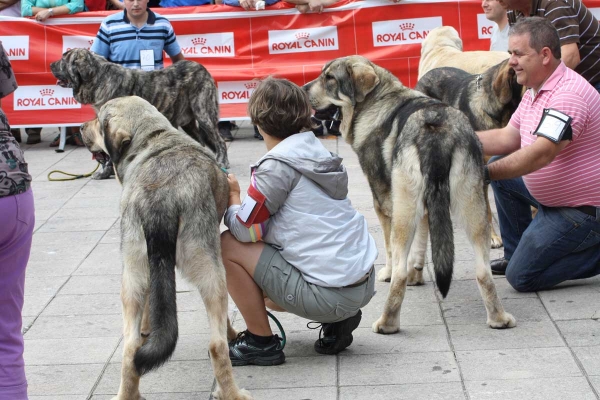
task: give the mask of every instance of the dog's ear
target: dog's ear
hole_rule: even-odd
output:
[[[498,72],[492,84],[492,89],[496,97],[497,97],[501,104],[507,104],[512,101],[513,93],[512,87],[517,84],[516,79],[516,75],[514,71],[508,64],[509,63],[505,61],[500,67]]]
[[[371,65],[362,63],[356,63],[351,65],[351,72],[354,84],[355,101],[360,102],[364,101],[365,97],[378,85],[380,80],[376,73],[374,68]]]
[[[81,81],[86,82],[91,81],[95,73],[94,68],[95,63],[92,61],[93,55],[89,51],[81,49],[75,53],[73,63],[75,64],[77,73],[79,74]]]
[[[117,165],[131,143],[132,137],[131,132],[120,127],[113,131],[111,131],[110,122],[111,118],[107,115],[102,125],[102,132],[106,149],[114,164]]]

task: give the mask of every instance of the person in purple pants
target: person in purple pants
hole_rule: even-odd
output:
[[[21,149],[12,134],[6,116],[0,107],[0,400],[27,400],[27,385],[23,355],[24,345],[22,333],[22,319],[21,315],[24,298],[25,269],[29,258],[35,219],[33,195],[30,189],[31,177]],[[7,96],[18,87],[12,69],[1,42],[0,41],[0,98]]]

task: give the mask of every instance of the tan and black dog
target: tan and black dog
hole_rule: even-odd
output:
[[[223,400],[247,400],[252,398],[247,391],[239,390],[234,380],[226,336],[233,340],[236,332],[228,325],[227,310],[228,297],[224,268],[221,257],[220,234],[219,224],[227,206],[229,190],[227,179],[217,163],[214,154],[188,136],[180,133],[154,106],[137,96],[114,98],[100,108],[97,119],[82,126],[83,142],[92,153],[107,153],[113,161],[117,177],[122,185],[121,206],[121,246],[123,265],[121,293],[124,327],[124,345],[120,387],[116,400],[140,400],[139,381],[141,376],[165,363],[173,353],[178,339],[178,326],[176,300],[175,268],[192,284],[198,288],[205,306],[211,330],[209,352],[218,387],[215,396]],[[149,334],[147,338],[142,337],[142,321],[149,322]]]
[[[319,77],[304,86],[313,107],[319,111],[333,105],[340,107],[343,118],[340,129],[344,138],[357,154],[361,167],[369,182],[374,201],[374,207],[383,229],[387,256],[386,266],[376,275],[379,281],[391,280],[390,291],[381,317],[373,325],[373,332],[394,333],[400,329],[400,310],[407,284],[423,284],[423,271],[428,235],[431,231],[432,257],[437,287],[444,298],[448,292],[453,274],[454,246],[451,211],[462,221],[475,253],[476,278],[487,312],[487,324],[494,328],[513,328],[516,323],[513,316],[504,311],[493,281],[489,263],[490,226],[487,221],[483,179],[483,157],[481,145],[464,114],[456,109],[405,86],[388,71],[359,56],[352,56],[333,60],[324,66]]]

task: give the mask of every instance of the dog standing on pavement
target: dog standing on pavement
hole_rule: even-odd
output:
[[[229,168],[226,145],[219,133],[217,128],[219,109],[216,84],[208,71],[200,64],[187,60],[181,61],[161,70],[145,71],[125,68],[85,49],[75,48],[64,53],[61,59],[50,64],[51,71],[58,80],[58,86],[73,88],[74,99],[83,104],[91,104],[97,113],[101,106],[111,99],[124,96],[140,96],[155,106],[171,123],[176,128],[181,127],[188,135],[211,150],[222,167]],[[97,179],[108,178],[105,171],[103,176],[97,175]]]
[[[154,106],[136,96],[113,99],[107,102],[100,108],[97,119],[82,125],[82,140],[92,153],[108,153],[114,164],[116,176],[123,186],[121,200],[121,247],[123,258],[123,272],[121,292],[124,326],[124,345],[120,387],[116,400],[140,400],[139,381],[141,376],[165,363],[174,351],[178,336],[175,277],[175,267],[190,282],[198,288],[205,305],[211,330],[209,352],[218,387],[216,397],[225,400],[247,400],[252,398],[247,392],[238,388],[234,380],[227,341],[226,333],[233,337],[235,333],[228,323],[227,312],[228,296],[224,268],[221,257],[219,224],[228,202],[229,188],[226,175],[219,169],[214,154],[188,136],[180,134]],[[145,339],[142,334],[142,320],[150,322],[149,336]]]
[[[332,105],[340,106],[343,117],[340,129],[344,138],[357,154],[361,167],[369,182],[374,201],[374,207],[383,229],[387,258],[386,266],[378,272],[377,279],[381,281],[391,280],[390,290],[382,315],[373,325],[373,332],[389,334],[399,331],[400,311],[407,284],[423,284],[423,270],[428,234],[431,229],[432,257],[437,287],[444,298],[448,292],[453,274],[454,250],[451,211],[461,219],[475,251],[476,278],[487,312],[487,324],[493,328],[508,328],[516,325],[514,317],[503,309],[492,278],[489,261],[490,226],[487,222],[483,177],[483,157],[481,145],[464,114],[456,109],[404,86],[388,71],[359,56],[352,56],[333,60],[324,66],[319,77],[304,86],[314,110],[322,110]]]

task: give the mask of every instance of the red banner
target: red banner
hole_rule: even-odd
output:
[[[155,10],[171,21],[184,56],[205,66],[217,81],[222,119],[246,119],[246,104],[255,86],[253,79],[273,74],[302,84],[315,78],[324,64],[337,57],[359,54],[390,70],[407,86],[415,87],[421,44],[428,32],[438,26],[447,25],[455,27],[463,40],[464,50],[489,50],[489,30],[492,24],[483,14],[480,1],[472,0],[429,2],[397,2],[381,1],[343,1],[319,14],[300,14],[287,3],[279,2],[263,11],[249,11],[227,6],[186,7]],[[94,113],[90,106],[79,104],[72,96],[72,90],[58,87],[48,65],[59,58],[65,50],[76,47],[90,48],[103,18],[112,12],[90,12],[48,19],[44,24],[31,19],[0,17],[0,37],[11,61],[20,87],[15,93],[3,100],[2,107],[13,127],[75,125],[93,118]],[[164,55],[167,66],[170,59]]]

